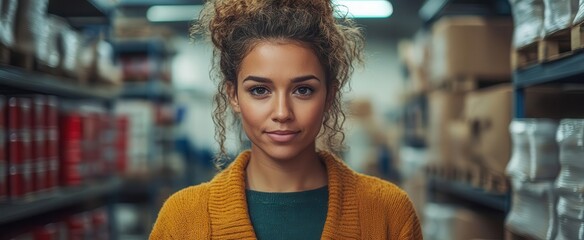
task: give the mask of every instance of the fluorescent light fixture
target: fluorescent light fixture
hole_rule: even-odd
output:
[[[336,16],[339,17],[346,15],[351,18],[386,18],[392,15],[393,11],[393,6],[389,1],[385,0],[333,0],[333,3],[338,6]],[[188,21],[197,19],[204,5],[157,5],[149,8],[147,12],[147,17],[150,22],[165,22]]]
[[[190,21],[196,19],[199,15],[202,9],[203,9],[203,5],[157,5],[149,8],[147,12],[147,19],[152,22],[169,22],[186,21]]]
[[[393,12],[393,6],[389,1],[385,0],[333,0],[333,3],[338,6],[336,10],[338,11],[336,14],[337,17],[341,17],[345,15],[350,18],[386,18],[391,16]]]

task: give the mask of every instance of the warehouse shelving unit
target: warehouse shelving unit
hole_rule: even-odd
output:
[[[115,198],[123,189],[125,180],[115,174],[85,182],[77,186],[60,186],[54,190],[36,193],[30,197],[17,200],[9,200],[0,202],[0,226],[1,238],[22,225],[39,224],[46,224],[49,220],[58,219],[64,212],[73,213],[104,205],[109,215],[113,217]],[[110,106],[123,92],[121,87],[110,87],[79,83],[77,79],[55,75],[18,67],[0,64],[0,95],[20,95],[39,94],[50,95],[73,102],[77,100],[86,100]],[[97,36],[103,32],[109,31],[111,6],[100,0],[81,0],[77,1],[55,0],[48,0],[48,14],[53,14],[63,18],[73,27],[89,35]],[[110,232],[115,232],[115,221],[111,219],[108,227]],[[110,239],[117,239],[113,235]]]
[[[496,193],[472,185],[468,182],[464,182],[457,180],[442,178],[438,176],[429,176],[427,182],[430,199],[434,199],[441,198],[451,200],[455,202],[467,203],[478,207],[490,209],[506,214],[510,209],[510,204],[511,198],[509,193]],[[492,17],[511,16],[511,8],[508,0],[427,0],[419,10],[419,16],[423,21],[426,28],[431,27],[434,22],[445,16],[456,16],[467,15]]]

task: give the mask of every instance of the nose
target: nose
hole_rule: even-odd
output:
[[[278,94],[274,102],[274,106],[272,118],[273,121],[283,123],[281,122],[286,122],[292,120],[293,120],[294,115],[290,105],[290,100],[286,94]]]

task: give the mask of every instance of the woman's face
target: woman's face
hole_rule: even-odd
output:
[[[244,131],[252,143],[252,151],[264,155],[273,159],[284,160],[293,158],[315,150],[315,140],[321,128],[326,107],[327,93],[324,71],[317,57],[311,49],[296,43],[282,43],[265,41],[256,45],[243,60],[237,78],[237,94],[234,89],[230,87],[230,103],[235,111],[240,114]]]

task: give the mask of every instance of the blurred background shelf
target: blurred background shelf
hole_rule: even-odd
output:
[[[148,82],[138,82],[134,83],[130,82],[126,82],[121,96],[125,98],[153,99],[154,100],[165,100],[169,101],[173,99],[174,91],[171,86],[160,81],[150,81]]]
[[[94,87],[86,85],[80,85],[73,82],[73,80],[45,74],[37,72],[31,72],[15,67],[0,65],[0,86],[2,86],[0,93],[7,92],[13,93],[22,92],[32,92],[53,95],[61,97],[76,99],[86,99],[109,100],[113,100],[118,97],[120,90],[113,88],[108,89],[106,88]]]
[[[434,177],[428,180],[428,190],[452,195],[482,206],[488,207],[492,209],[500,211],[505,213],[509,211],[509,194],[503,194],[491,193],[479,188],[474,187],[466,183],[455,181],[446,180],[439,178]]]
[[[555,61],[538,64],[527,68],[514,71],[513,76],[515,86],[520,88],[549,83],[577,83],[584,84],[584,54],[580,52]]]
[[[78,0],[74,1],[64,0],[50,0],[48,7],[48,12],[55,15],[60,16],[68,20],[73,27],[81,27],[91,25],[106,25],[110,24],[110,20],[109,13],[113,6],[112,1],[100,0]]]
[[[419,15],[426,25],[430,25],[443,16],[464,15],[498,16],[509,16],[511,13],[510,6],[507,0],[427,0],[422,6],[419,11]]]
[[[123,185],[120,178],[114,177],[100,182],[96,182],[87,186],[69,187],[62,188],[53,194],[49,194],[36,200],[13,203],[0,203],[0,224],[8,223],[39,215],[65,207],[86,201],[105,196],[117,193]]]

